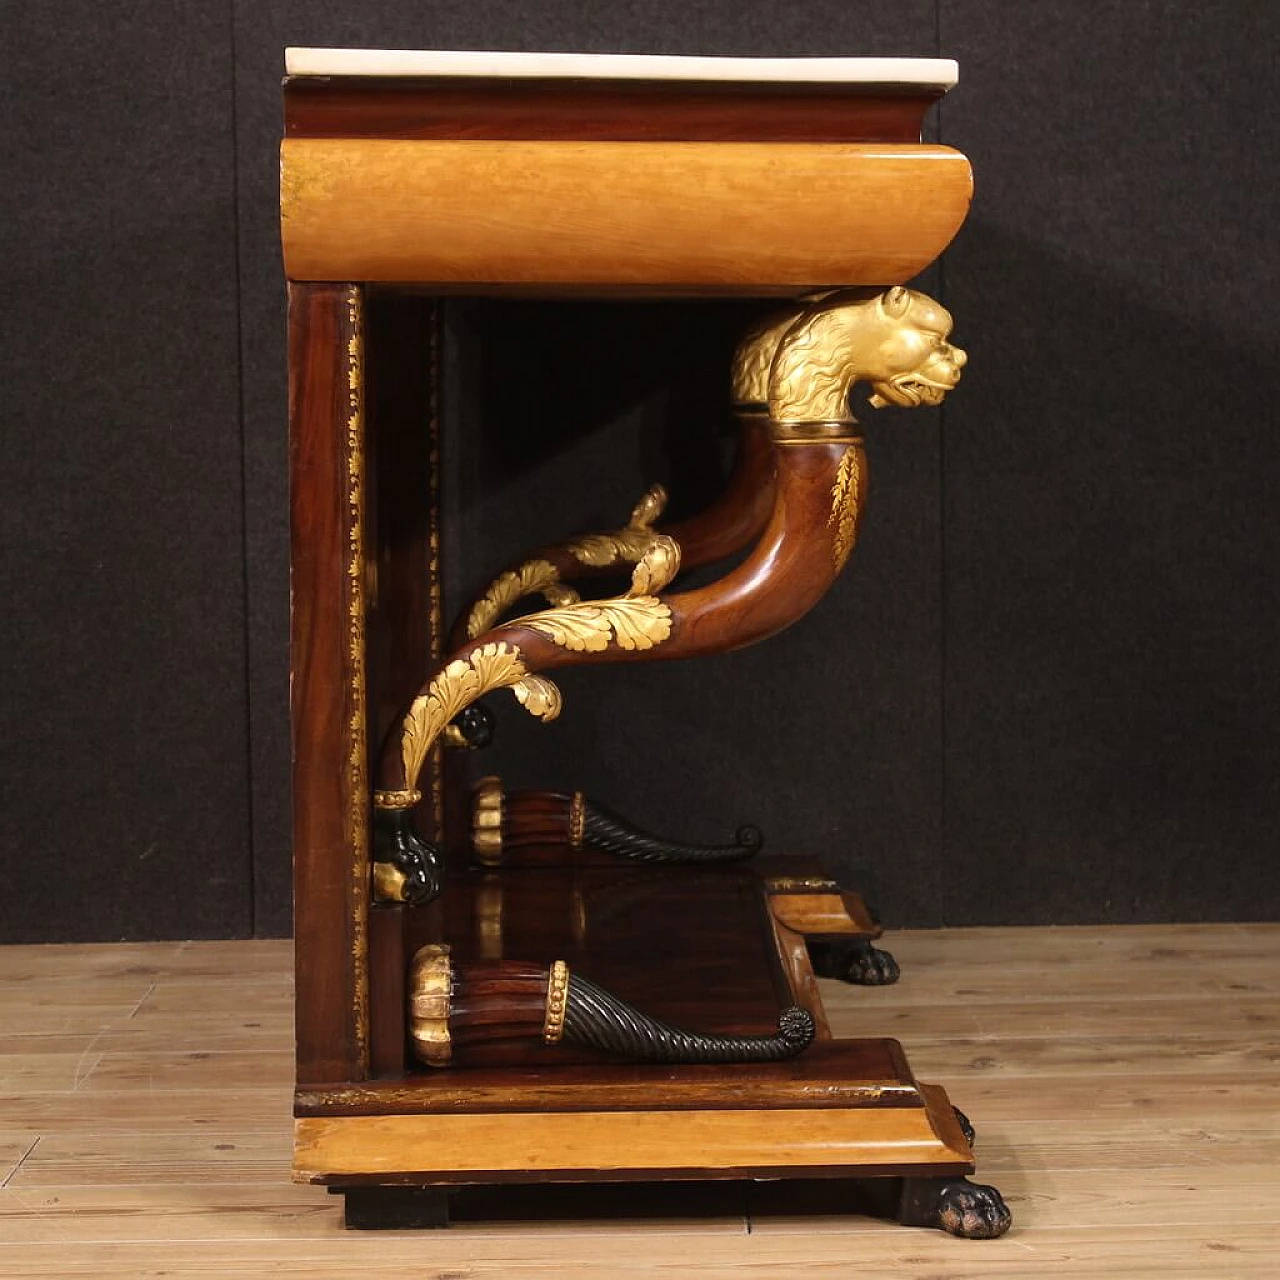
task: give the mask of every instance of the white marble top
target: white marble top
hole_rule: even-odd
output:
[[[956,84],[959,69],[955,60],[931,58],[760,58],[652,55],[311,48],[290,48],[285,51],[286,73],[291,76],[468,77],[693,81],[741,83],[809,83],[899,85],[945,90]]]

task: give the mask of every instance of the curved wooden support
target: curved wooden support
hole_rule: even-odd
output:
[[[812,303],[827,295],[813,294],[807,301],[770,312],[747,332],[736,348],[731,373],[731,398],[740,429],[738,455],[727,488],[709,508],[682,521],[656,529],[668,497],[662,485],[651,486],[634,509],[626,526],[611,532],[585,535],[546,547],[500,574],[461,613],[450,636],[450,647],[455,649],[493,628],[521,599],[540,594],[553,606],[576,602],[577,593],[563,584],[611,573],[640,559],[656,532],[664,533],[679,545],[684,570],[716,562],[742,551],[764,531],[773,503],[773,457],[768,406],[768,375],[781,340]],[[455,737],[454,745],[466,745]]]
[[[520,601],[539,595],[555,606],[577,602],[579,594],[569,585],[635,565],[658,531],[654,526],[667,501],[666,489],[656,484],[643,495],[625,526],[611,532],[584,535],[544,547],[496,577],[458,616],[450,635],[450,646],[455,649],[496,626]],[[680,544],[685,569],[715,562],[737,553],[763,530],[772,502],[772,456],[766,415],[759,411],[739,414],[741,427],[738,457],[726,489],[710,508],[661,530]]]
[[[580,792],[504,791],[499,777],[490,776],[480,779],[473,788],[471,842],[473,856],[485,867],[502,867],[558,865],[598,854],[601,861],[623,858],[640,863],[702,865],[738,862],[756,855],[763,843],[759,829],[748,824],[739,828],[733,844],[704,846],[667,840],[643,831],[590,801]]]
[[[544,719],[554,718],[560,707],[558,690],[535,674],[567,665],[653,658],[679,658],[740,647],[768,637],[802,616],[824,595],[853,546],[865,480],[865,461],[860,442],[846,435],[834,440],[774,442],[777,488],[769,524],[751,556],[712,586],[685,593],[657,595],[675,575],[680,563],[680,550],[671,538],[656,534],[634,571],[631,587],[623,596],[553,608],[501,624],[456,650],[406,712],[400,732],[393,731],[382,751],[376,807],[404,807],[426,753],[457,713],[490,690],[511,686],[528,710]]]
[[[814,1040],[815,1020],[806,1010],[793,1006],[781,1012],[776,1035],[717,1035],[684,1031],[649,1016],[557,961],[549,966],[513,961],[454,964],[446,946],[430,945],[420,949],[412,962],[409,987],[410,1034],[420,1061],[435,1067],[492,1060],[494,1053],[537,1051],[538,1046],[570,1045],[635,1061],[668,1063],[780,1061],[798,1055]]]
[[[936,403],[959,378],[965,355],[947,342],[951,317],[934,301],[900,287],[880,295],[857,291],[834,294],[811,306],[785,332],[770,367],[769,410],[775,485],[770,520],[750,556],[716,583],[690,592],[662,594],[680,567],[680,548],[670,537],[656,533],[635,566],[630,587],[622,596],[589,602],[576,601],[495,626],[456,650],[414,700],[385,743],[380,756],[375,808],[383,813],[411,807],[417,799],[416,779],[428,752],[457,713],[491,690],[510,686],[527,710],[545,720],[560,713],[560,691],[540,673],[567,665],[659,658],[675,659],[740,648],[767,638],[799,619],[822,598],[844,564],[855,542],[864,497],[867,463],[847,401],[850,388],[860,378],[872,384],[872,405]]]

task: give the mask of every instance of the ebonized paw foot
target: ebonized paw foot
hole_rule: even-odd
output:
[[[396,867],[403,877],[401,896],[403,901],[416,905],[429,901],[439,894],[442,881],[442,858],[439,846],[421,839],[413,829],[409,810],[374,810],[374,861]]]
[[[976,1132],[971,1122],[965,1113],[953,1105],[952,1109],[956,1120],[967,1142],[971,1148],[976,1144]]]
[[[998,1190],[990,1186],[971,1182],[964,1178],[949,1179],[904,1179],[900,1220],[905,1225],[937,1228],[962,1238],[987,1239],[999,1237],[1009,1229],[1012,1221],[1011,1214]]]
[[[877,986],[891,985],[899,980],[901,970],[892,954],[865,941],[847,942],[815,942],[809,944],[811,960],[817,976],[837,979],[854,985]]]

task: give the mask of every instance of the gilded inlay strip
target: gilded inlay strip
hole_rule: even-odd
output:
[[[797,890],[838,890],[839,886],[836,881],[826,877],[810,876],[797,877],[785,876],[771,877],[765,882],[767,889],[771,892],[783,892]]]
[[[351,285],[346,292],[345,376],[347,403],[345,440],[347,561],[346,566],[347,655],[348,689],[347,835],[351,858],[351,955],[353,982],[353,1024],[357,1057],[366,1071],[368,1066],[368,1008],[369,1000],[367,918],[370,883],[367,767],[365,623],[366,618],[364,528],[364,361],[363,294],[359,286]]]
[[[440,492],[441,466],[440,382],[441,374],[441,304],[437,301],[430,304],[429,333],[428,477],[428,530],[429,658],[432,667],[438,666],[444,654],[444,622],[442,593]],[[428,766],[435,837],[440,838],[444,828],[444,781],[442,752],[437,748],[430,755]]]
[[[544,1044],[553,1045],[559,1043],[563,1036],[565,1019],[567,1010],[567,997],[569,978],[569,971],[566,963],[560,959],[553,963],[549,972],[546,1006],[543,1033]]]
[[[581,848],[585,837],[585,827],[586,817],[584,792],[577,791],[572,794],[569,815],[569,840],[572,847],[576,849]]]

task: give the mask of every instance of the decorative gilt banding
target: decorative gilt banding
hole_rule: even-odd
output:
[[[373,794],[373,802],[376,807],[382,809],[405,809],[412,808],[422,800],[422,793],[414,788],[405,790],[375,790]]]
[[[446,1066],[452,1058],[452,1047],[449,1026],[452,998],[452,970],[448,945],[431,945],[423,946],[415,955],[411,966],[409,988],[409,1030],[419,1059],[430,1066]]]
[[[559,1043],[563,1036],[567,1007],[569,980],[569,972],[566,962],[557,959],[551,966],[548,976],[547,997],[543,1031],[544,1044],[553,1045]]]
[[[352,284],[346,292],[347,339],[345,357],[347,404],[345,459],[347,478],[346,507],[346,610],[348,694],[347,701],[347,838],[350,857],[353,996],[353,1018],[358,1057],[367,1062],[369,991],[366,924],[369,887],[370,833],[366,797],[368,789],[366,724],[367,708],[365,626],[367,606],[368,567],[365,544],[364,294],[360,287]]]
[[[850,446],[842,456],[832,490],[832,507],[828,522],[832,537],[831,554],[834,568],[838,572],[845,564],[853,547],[858,515],[858,495],[860,479],[859,449]]]
[[[767,889],[772,893],[779,893],[798,890],[822,890],[837,891],[839,887],[838,882],[827,877],[813,876],[792,877],[788,875],[768,878],[765,883]]]

